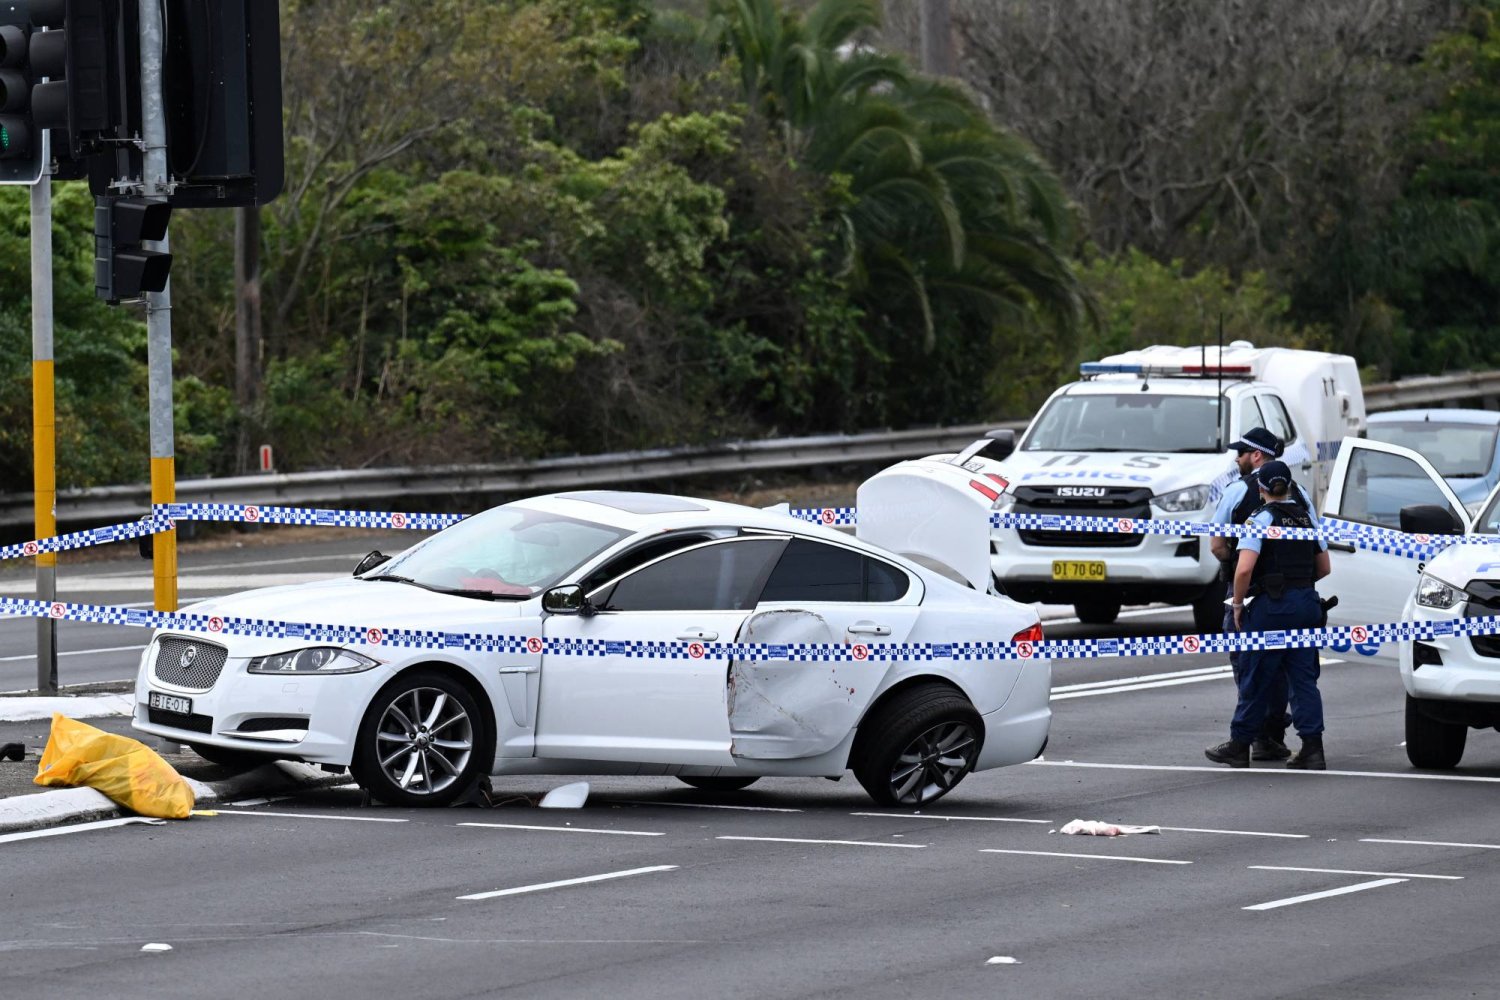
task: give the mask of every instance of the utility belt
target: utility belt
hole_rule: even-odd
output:
[[[1251,582],[1248,593],[1250,597],[1268,596],[1274,599],[1281,599],[1286,591],[1313,587],[1315,581],[1310,577],[1288,577],[1280,573],[1269,573]]]

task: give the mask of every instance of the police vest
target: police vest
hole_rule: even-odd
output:
[[[1251,590],[1259,593],[1263,588],[1256,585],[1264,583],[1267,577],[1279,576],[1282,581],[1274,586],[1305,587],[1312,586],[1319,544],[1316,540],[1264,538],[1251,576]],[[1264,504],[1254,512],[1267,511],[1272,515],[1272,525],[1291,528],[1309,528],[1313,526],[1310,513],[1298,501],[1288,500]]]

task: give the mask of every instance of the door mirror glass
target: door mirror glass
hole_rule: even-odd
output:
[[[391,557],[376,550],[369,553],[361,559],[353,571],[353,576],[358,576],[388,561]]]
[[[543,610],[551,614],[566,615],[582,614],[587,603],[583,588],[578,585],[563,585],[551,589],[545,592],[542,599]]]
[[[1407,533],[1422,533],[1432,535],[1460,535],[1464,533],[1464,526],[1448,507],[1431,504],[1413,504],[1401,508],[1399,513],[1400,531]]]

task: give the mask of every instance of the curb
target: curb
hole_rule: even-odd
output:
[[[81,787],[61,789],[0,799],[0,834],[28,831],[77,822],[86,822],[133,815],[93,788]],[[273,762],[221,781],[205,782],[185,777],[194,792],[197,804],[346,784],[353,780],[346,774],[332,774],[310,765],[291,762]]]

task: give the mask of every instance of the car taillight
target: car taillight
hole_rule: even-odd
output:
[[[1038,643],[1043,641],[1044,637],[1042,626],[1039,621],[1029,627],[1016,633],[1012,638],[1012,642],[1017,643],[1023,642]]]

